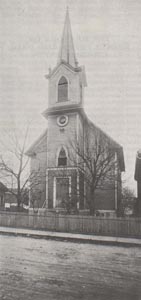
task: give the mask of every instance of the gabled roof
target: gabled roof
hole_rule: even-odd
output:
[[[51,70],[50,68],[49,73],[50,74],[46,74],[45,77],[45,78],[49,79],[49,78],[53,76],[51,75],[54,75],[59,68],[59,67],[63,65],[67,68],[71,70],[73,72],[80,72],[82,71],[82,67],[74,67],[68,63],[63,60],[56,65],[58,66],[56,66]]]
[[[0,190],[1,192],[5,192],[9,190],[8,189],[1,181],[0,184]]]
[[[54,75],[55,75],[58,70],[59,70],[60,66],[64,66],[65,67],[69,70],[73,72],[81,74],[80,75],[81,81],[82,81],[84,86],[86,87],[87,86],[87,82],[85,68],[84,66],[74,67],[67,63],[68,62],[63,61],[61,62],[51,70],[50,68],[48,75],[47,73],[45,76],[45,78],[48,79],[52,77]]]
[[[76,112],[80,114],[85,122],[90,126],[93,128],[98,130],[105,138],[109,140],[112,148],[116,151],[118,158],[120,166],[120,170],[123,171],[125,171],[125,165],[124,160],[123,147],[112,138],[106,133],[92,122],[88,117],[83,108],[80,104],[71,104],[69,105],[57,107],[48,108],[47,110],[43,112],[44,117],[48,118],[48,115],[57,115],[61,113],[74,113]]]
[[[91,121],[87,116],[84,110],[83,111],[83,116],[85,119],[88,125],[92,127],[93,128],[97,129],[105,138],[109,140],[111,148],[116,151],[120,167],[121,172],[124,172],[125,170],[125,164],[124,160],[123,147],[112,138],[106,133]]]
[[[135,169],[135,173],[134,177],[136,181],[140,181],[141,183],[141,149],[139,150],[138,151],[136,157]]]
[[[26,152],[25,154],[28,156],[32,156],[36,155],[36,151],[37,153],[40,148],[41,146],[41,149],[44,144],[44,146],[42,150],[43,152],[47,151],[47,130],[45,130],[39,137],[31,146]]]
[[[61,65],[69,69],[70,71],[75,72],[79,72],[80,74],[80,81],[82,81],[85,87],[87,85],[84,67],[79,67],[76,59],[73,41],[70,21],[68,9],[67,9],[64,27],[63,33],[57,66],[52,70],[50,70],[48,75],[44,76],[49,79],[57,72]],[[88,124],[94,128],[96,128],[109,140],[110,140],[111,145],[116,152],[118,156],[120,164],[120,167],[121,171],[125,171],[124,159],[123,150],[122,146],[117,143],[102,130],[89,120],[81,105],[81,103],[76,104],[66,103],[68,104],[63,103],[61,107],[61,105],[57,106],[57,105],[50,107],[46,110],[43,112],[43,116],[46,118],[50,115],[57,115],[61,113],[75,113],[75,112],[79,113]],[[47,140],[47,130],[46,130],[29,149],[26,153],[29,157],[36,154],[36,150]],[[46,145],[47,148],[47,142],[45,145]]]

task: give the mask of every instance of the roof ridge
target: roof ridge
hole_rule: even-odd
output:
[[[37,140],[33,142],[29,149],[25,152],[25,155],[30,156],[32,153],[33,155],[33,148],[34,150],[35,146],[39,146],[42,140],[47,134],[47,129],[45,129],[43,133],[39,136]]]

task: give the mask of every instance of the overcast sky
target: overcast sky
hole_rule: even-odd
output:
[[[75,48],[77,59],[80,65],[85,65],[88,86],[85,91],[85,110],[89,118],[115,139],[119,143],[123,146],[125,157],[127,185],[135,188],[134,176],[135,160],[136,152],[141,146],[141,0],[89,0],[85,1],[79,0],[73,0],[69,1],[63,0],[0,0],[0,118],[0,127],[10,129],[13,127],[19,127],[24,128],[28,120],[33,120],[31,125],[30,138],[31,144],[46,127],[46,121],[41,114],[47,107],[48,91],[48,83],[44,76],[48,71],[49,67],[53,68],[56,64],[60,45],[66,10],[66,6],[69,5],[70,17]]]

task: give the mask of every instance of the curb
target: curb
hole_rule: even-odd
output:
[[[125,240],[123,241],[117,239],[119,238],[115,238],[115,240],[100,240],[95,237],[96,238],[83,238],[75,236],[73,237],[66,236],[64,237],[60,235],[61,236],[47,234],[41,235],[43,234],[29,233],[16,232],[4,231],[0,230],[0,234],[3,235],[13,236],[17,236],[31,238],[39,239],[52,240],[65,242],[84,243],[100,245],[114,246],[118,246],[118,247],[122,246],[127,247],[141,247],[141,243],[128,241],[128,238],[126,242]]]

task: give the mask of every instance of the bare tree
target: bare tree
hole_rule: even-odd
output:
[[[97,189],[107,189],[109,184],[114,180],[118,178],[118,162],[115,154],[117,151],[118,145],[101,131],[96,127],[89,127],[85,128],[85,132],[77,137],[72,141],[70,141],[70,147],[72,150],[70,155],[70,159],[74,161],[72,162],[79,167],[83,174],[86,185],[89,190],[89,204],[90,214],[93,215],[95,211],[95,195]]]
[[[27,185],[29,178],[29,176],[24,178],[28,164],[28,158],[24,155],[27,140],[28,132],[28,127],[25,132],[24,136],[21,143],[17,133],[15,129],[9,132],[4,132],[3,136],[3,140],[0,140],[0,144],[2,149],[2,153],[0,156],[0,171],[1,177],[5,182],[9,188],[9,192],[14,195],[17,201],[17,205],[19,209],[22,199],[22,194],[24,193],[24,189],[28,186]]]
[[[41,173],[39,169],[30,173],[29,166],[29,157],[25,156],[25,151],[27,146],[29,129],[29,125],[23,134],[19,133],[18,130],[13,130],[9,132],[4,132],[2,141],[0,138],[1,155],[0,153],[0,176],[7,186],[10,193],[15,196],[17,202],[18,210],[28,193],[29,189],[33,188],[33,184],[37,187],[41,182]]]
[[[130,187],[126,186],[124,188],[123,186],[122,195],[122,207],[124,211],[129,208],[132,208],[134,211],[136,207],[137,198],[136,200],[134,189],[133,191]]]

